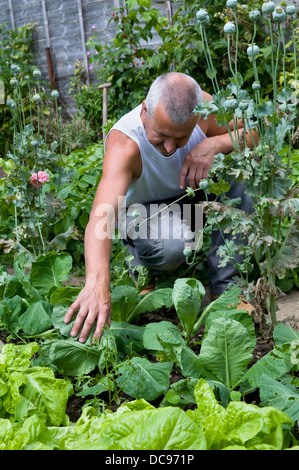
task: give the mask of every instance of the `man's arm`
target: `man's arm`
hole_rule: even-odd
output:
[[[79,342],[85,342],[95,322],[96,328],[94,336],[100,339],[105,323],[110,326],[111,318],[110,273],[110,260],[112,244],[112,238],[118,214],[119,204],[123,199],[134,176],[135,169],[138,165],[139,151],[137,144],[123,134],[117,131],[113,131],[107,140],[105,157],[104,157],[102,177],[98,187],[85,233],[85,250],[86,280],[85,285],[75,301],[70,307],[65,317],[65,323],[69,322],[76,311],[78,312],[71,334],[76,337],[83,325],[79,338]]]
[[[230,134],[226,126],[219,126],[217,122],[217,115],[211,114],[205,120],[201,117],[199,120],[198,125],[207,137],[199,144],[193,148],[186,158],[182,166],[180,177],[180,187],[184,190],[186,178],[188,176],[190,186],[195,190],[198,186],[199,182],[203,179],[207,178],[208,173],[214,160],[215,155],[218,153],[228,154],[234,150],[234,146],[231,137],[235,140],[233,131],[234,127],[233,122],[230,122],[229,127],[232,132]],[[247,146],[253,148],[254,144],[250,135],[247,131],[246,140]],[[203,91],[204,99],[213,100],[212,96],[204,92]],[[243,127],[243,124],[240,120],[238,124],[240,132]],[[258,136],[256,132],[252,133],[256,142],[258,140]]]

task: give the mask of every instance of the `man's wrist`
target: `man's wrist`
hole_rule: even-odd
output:
[[[103,272],[99,272],[86,274],[86,280],[85,284],[90,286],[109,285],[110,285],[110,275],[102,271]]]

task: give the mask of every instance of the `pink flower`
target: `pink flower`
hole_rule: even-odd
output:
[[[42,186],[44,183],[49,181],[50,179],[48,174],[44,171],[39,171],[37,176],[37,173],[33,173],[30,178],[30,181],[32,185],[36,188]]]

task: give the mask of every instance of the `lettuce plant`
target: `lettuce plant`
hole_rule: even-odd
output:
[[[231,403],[225,408],[219,404],[211,387],[205,380],[201,379],[195,387],[196,406],[194,410],[185,411],[178,407],[170,407],[156,408],[145,400],[140,399],[125,403],[115,412],[105,412],[98,415],[94,408],[86,407],[75,425],[49,426],[42,415],[33,415],[29,418],[20,421],[13,427],[7,419],[0,419],[0,449],[5,450],[112,450],[165,450],[173,451],[188,450],[193,459],[192,450],[281,450],[289,449],[298,450],[298,443],[291,436],[291,420],[285,413],[270,406],[262,408],[237,401]],[[166,463],[171,463],[173,458],[177,459],[185,456],[169,454]],[[106,462],[111,463],[112,455],[105,455]],[[152,458],[157,458],[156,453]]]
[[[29,344],[16,346],[12,344],[7,344],[2,347],[0,358],[0,388],[1,410],[0,414],[1,418],[11,420],[12,423],[22,421],[26,418],[36,414],[45,415],[47,425],[59,426],[67,422],[66,410],[66,406],[69,395],[69,383],[63,379],[56,379],[52,369],[36,366],[32,366],[31,358],[39,349],[38,343],[27,343]]]

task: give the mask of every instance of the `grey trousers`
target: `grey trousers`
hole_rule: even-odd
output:
[[[185,248],[195,248],[196,244],[194,234],[203,229],[203,216],[199,205],[195,203],[194,198],[185,198],[180,202],[175,202],[171,200],[148,203],[144,205],[138,204],[131,205],[128,209],[121,211],[118,222],[118,228],[124,244],[133,256],[132,268],[140,264],[150,269],[153,275],[157,276],[175,271],[181,265],[186,261]],[[220,294],[225,291],[228,285],[237,274],[233,261],[229,262],[225,267],[218,267],[220,259],[217,255],[217,250],[223,243],[222,234],[217,230],[213,230],[211,237],[211,247],[207,258],[208,276],[211,294]],[[241,203],[238,207],[248,213],[252,213],[253,209],[252,199],[244,191],[244,186],[242,182],[233,182],[227,195],[230,199],[241,198]],[[242,262],[238,258],[236,262]]]

